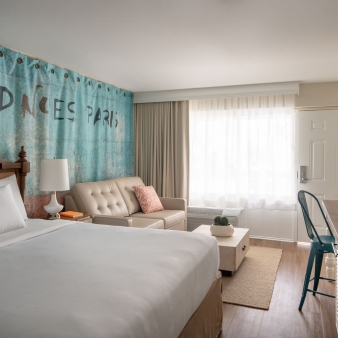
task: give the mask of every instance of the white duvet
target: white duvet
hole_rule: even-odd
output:
[[[27,232],[20,229],[0,236],[0,338],[20,337],[29,338],[108,337],[173,338],[178,336],[205,296],[215,278],[219,263],[218,247],[215,238],[201,234],[175,231],[104,226],[95,224],[55,221],[42,221],[27,225]],[[18,230],[18,236],[13,235]]]

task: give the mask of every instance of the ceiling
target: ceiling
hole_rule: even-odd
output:
[[[291,81],[310,82],[323,82],[338,81],[338,0],[332,0],[57,0],[0,0],[0,45],[19,51],[133,92],[224,86]]]

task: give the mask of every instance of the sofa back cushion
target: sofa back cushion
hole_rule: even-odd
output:
[[[125,177],[121,178],[118,178],[114,180],[116,183],[122,195],[127,207],[130,216],[131,214],[141,211],[141,208],[139,203],[136,197],[133,187],[136,186],[144,186],[144,184],[141,178],[139,177]]]
[[[70,189],[75,202],[78,207],[79,211],[91,214],[109,215],[123,217],[129,215],[126,205],[120,192],[116,184],[113,180],[83,183],[78,183]]]

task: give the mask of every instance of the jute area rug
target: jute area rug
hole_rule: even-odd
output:
[[[278,268],[282,254],[282,249],[251,246],[246,256],[242,262],[238,270],[231,276],[222,276],[222,296],[223,302],[241,305],[261,309],[268,310],[271,300]]]

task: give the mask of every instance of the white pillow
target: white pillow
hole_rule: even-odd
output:
[[[9,184],[0,188],[0,234],[26,227],[24,220],[15,202],[12,191],[11,187]]]
[[[0,187],[10,184],[12,191],[14,199],[22,216],[24,220],[28,219],[22,198],[20,193],[15,174],[12,175],[6,178],[0,179]]]

